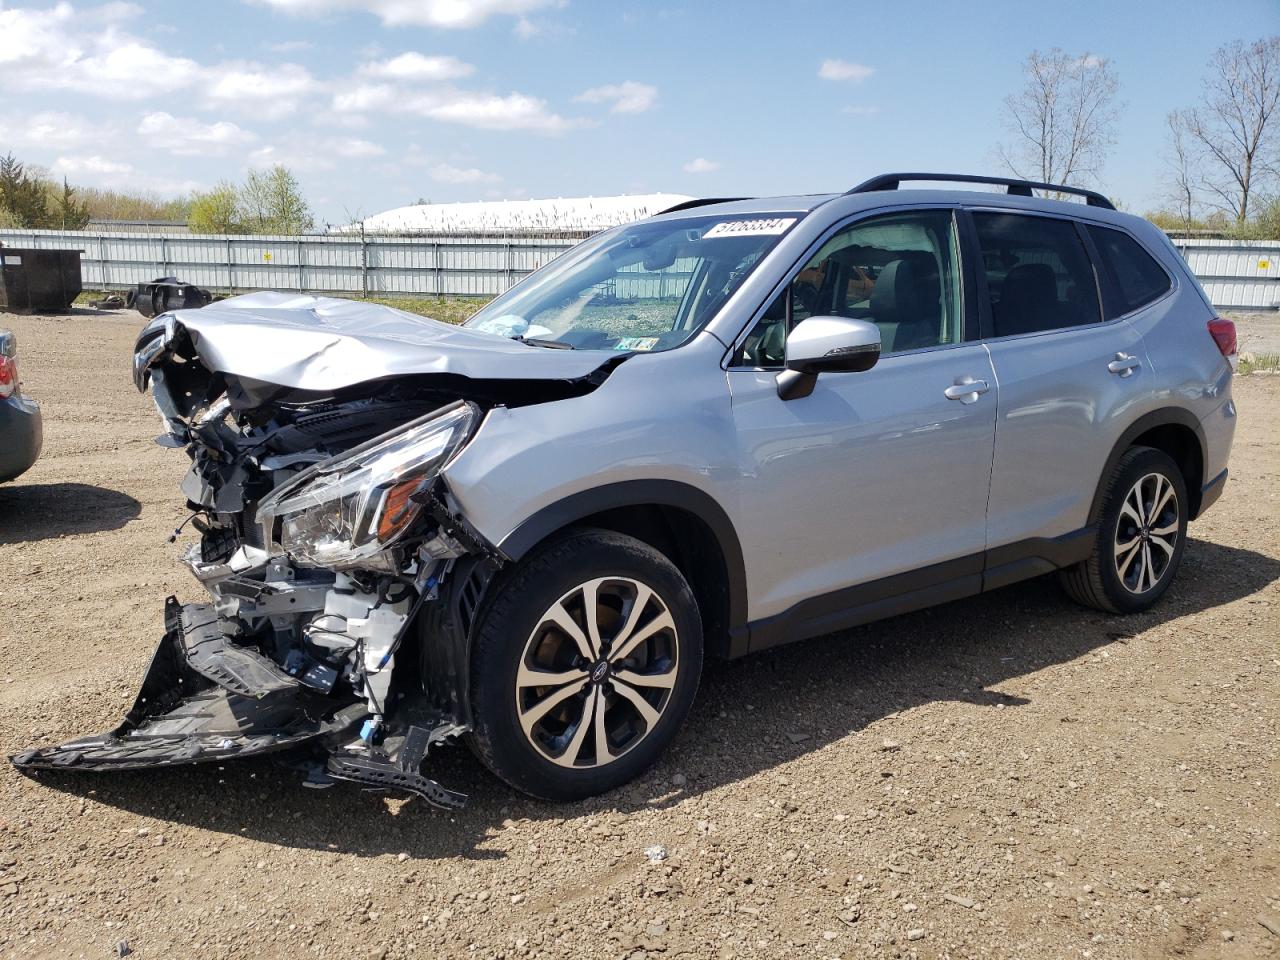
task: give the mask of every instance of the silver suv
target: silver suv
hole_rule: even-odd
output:
[[[837,195],[698,201],[595,236],[532,275],[458,328],[368,304],[290,294],[255,294],[156,317],[139,336],[134,376],[152,390],[166,429],[159,443],[185,448],[194,463],[183,487],[199,537],[184,557],[211,602],[167,607],[167,630],[127,720],[113,732],[16,756],[19,767],[127,768],[210,761],[292,747],[304,754],[311,786],[342,779],[409,789],[445,807],[463,798],[421,775],[427,749],[460,735],[496,774],[523,792],[564,800],[624,784],[656,760],[690,712],[705,655],[733,657],[1057,572],[1072,599],[1117,614],[1147,609],[1170,587],[1185,547],[1186,527],[1222,493],[1236,414],[1230,391],[1236,339],[1162,232],[1089,191],[1014,180],[895,173]],[[1007,193],[898,189],[903,180],[1003,183]],[[1087,201],[1032,198],[1033,188]]]

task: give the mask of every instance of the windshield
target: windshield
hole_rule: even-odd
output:
[[[705,325],[779,239],[802,217],[803,213],[762,216],[711,216],[665,221],[645,221],[624,226],[592,238],[522,282],[475,314],[466,324],[468,328],[551,346],[628,351],[662,351],[681,345]]]

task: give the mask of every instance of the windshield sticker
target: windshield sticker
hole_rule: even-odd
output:
[[[723,237],[780,235],[796,222],[796,218],[772,218],[721,222],[710,228],[704,235],[704,239]]]
[[[628,337],[626,338],[620,338],[613,348],[616,350],[651,351],[658,343],[659,337]]]

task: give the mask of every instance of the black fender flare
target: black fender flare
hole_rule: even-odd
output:
[[[597,513],[617,508],[647,506],[672,507],[686,511],[704,522],[715,538],[724,561],[728,602],[728,626],[730,647],[735,650],[740,643],[745,651],[747,636],[747,586],[742,547],[733,522],[719,502],[705,491],[684,482],[664,479],[637,479],[606,484],[573,494],[540,509],[524,520],[497,545],[499,552],[511,561],[518,561],[536,545],[552,534]]]
[[[1089,525],[1096,523],[1100,514],[1107,481],[1120,458],[1136,438],[1154,428],[1173,425],[1189,428],[1197,438],[1202,466],[1207,463],[1207,445],[1201,421],[1190,411],[1181,407],[1165,407],[1145,414],[1134,421],[1122,432],[1109,455],[1099,477],[1089,514]],[[1198,512],[1202,490],[1198,488],[1187,492],[1192,501],[1189,519],[1194,519]]]

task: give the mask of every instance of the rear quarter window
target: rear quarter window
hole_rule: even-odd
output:
[[[1113,295],[1107,298],[1106,311],[1108,319],[1134,311],[1159,298],[1171,288],[1172,282],[1166,272],[1138,242],[1122,231],[1088,224],[1087,230],[1112,281]]]

